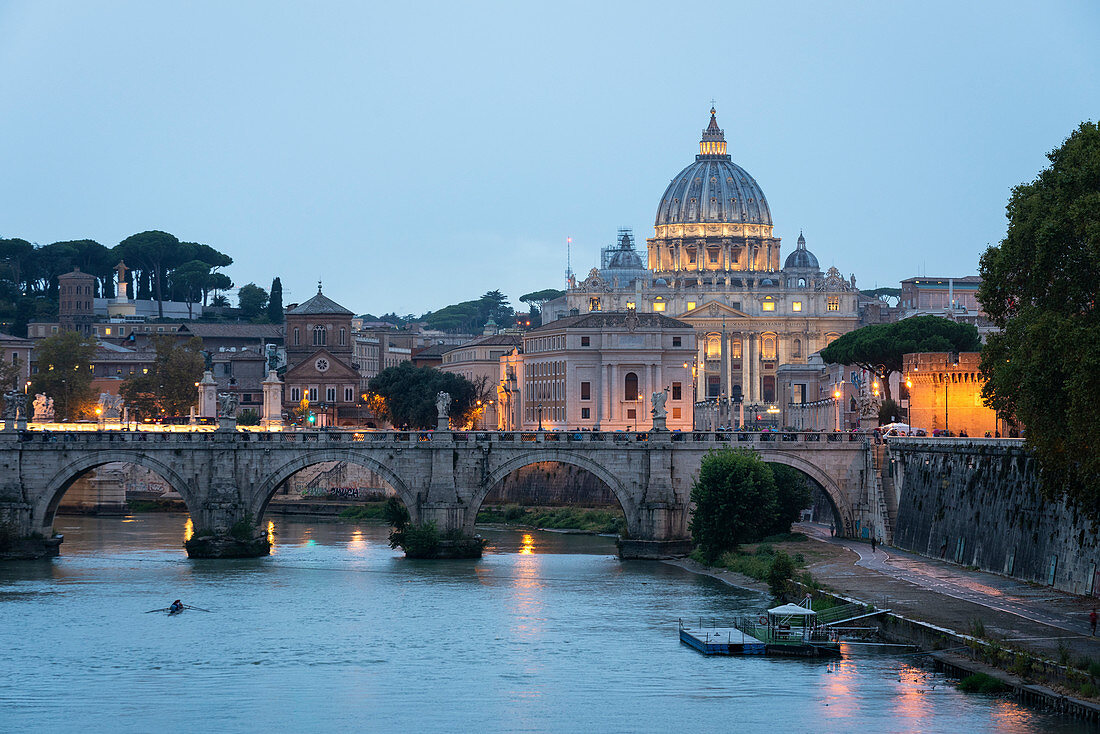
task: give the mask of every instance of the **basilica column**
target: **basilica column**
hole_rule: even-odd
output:
[[[696,363],[694,373],[694,395],[696,400],[706,399],[705,389],[706,345],[707,338],[705,332],[701,335],[697,333],[697,352]]]
[[[742,345],[742,393],[744,401],[749,401],[749,393],[751,384],[749,367],[750,355],[751,333],[742,333],[741,337]]]
[[[723,398],[728,396],[729,386],[729,376],[727,368],[727,360],[728,350],[726,342],[727,336],[724,327],[721,333],[719,354],[720,364],[720,382],[719,397]]]

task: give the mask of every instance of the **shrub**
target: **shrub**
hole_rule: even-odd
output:
[[[1002,681],[987,674],[983,673],[975,673],[960,680],[957,686],[959,690],[970,693],[997,694],[1005,691],[1007,687]]]
[[[256,527],[250,517],[238,521],[229,529],[229,535],[237,540],[244,541],[252,540],[256,535]]]
[[[971,632],[974,637],[981,638],[985,637],[986,632],[983,619],[976,618],[971,621]]]
[[[780,551],[773,557],[768,570],[767,579],[770,589],[776,597],[781,597],[786,591],[788,583],[792,576],[794,571],[794,561],[787,553]]]
[[[434,556],[438,550],[441,538],[434,522],[429,523],[417,525],[409,524],[400,531],[391,531],[390,540],[391,548],[401,547],[410,558],[422,558]]]
[[[246,409],[237,416],[237,425],[248,426],[259,425],[262,417],[253,409]]]

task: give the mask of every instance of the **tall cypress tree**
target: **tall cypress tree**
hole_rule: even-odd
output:
[[[268,309],[268,318],[270,322],[275,324],[282,323],[284,319],[284,314],[281,281],[279,277],[275,277],[272,281],[267,309]]]

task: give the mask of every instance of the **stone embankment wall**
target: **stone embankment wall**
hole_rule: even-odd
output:
[[[1066,502],[1046,500],[1039,493],[1035,460],[1025,451],[1021,441],[988,439],[890,439],[886,469],[894,479],[900,504],[892,543],[900,548],[1080,594],[1100,594],[1100,523]]]

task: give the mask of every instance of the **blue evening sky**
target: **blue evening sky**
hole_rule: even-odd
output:
[[[620,226],[632,226],[642,248],[666,183],[693,158],[712,97],[733,158],[758,180],[769,201],[786,256],[802,228],[824,269],[834,265],[865,289],[916,275],[974,275],[982,249],[1004,235],[1004,206],[1012,186],[1034,178],[1052,150],[1082,121],[1100,115],[1100,6],[1092,2],[752,3],[596,3],[266,2],[0,2],[0,235],[41,243],[89,237],[111,247],[131,233],[156,228],[224,250],[237,260],[228,273],[239,284],[282,276],[288,303],[308,297],[323,278],[327,294],[357,312],[421,312],[499,288],[511,296],[564,283],[566,236],[573,236],[573,270],[585,274]]]

